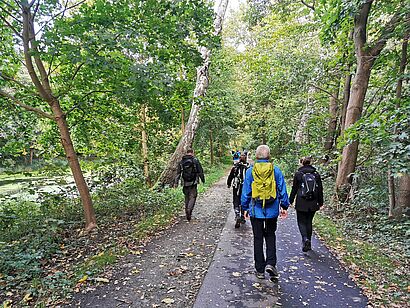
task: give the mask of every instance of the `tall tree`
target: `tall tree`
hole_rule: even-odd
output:
[[[372,6],[373,0],[368,0],[360,5],[359,10],[354,19],[354,33],[353,37],[355,46],[357,65],[356,71],[347,108],[345,128],[348,128],[357,122],[361,116],[372,68],[375,61],[385,46],[389,38],[394,35],[394,30],[402,18],[402,12],[400,11],[395,13],[383,28],[379,37],[372,42],[368,42],[368,36],[367,29],[369,16]],[[339,197],[342,202],[347,200],[351,184],[352,176],[355,171],[358,154],[359,142],[355,140],[343,148],[342,159],[338,171],[336,182],[336,187]]]
[[[201,108],[201,100],[205,95],[209,85],[209,72],[211,52],[207,47],[202,46],[200,50],[203,61],[203,65],[197,68],[197,74],[196,85],[194,91],[190,114],[183,134],[175,151],[170,158],[166,167],[165,168],[158,181],[162,185],[172,185],[175,179],[178,163],[189,148],[191,148],[194,140],[195,134],[199,124],[199,112]],[[224,18],[228,3],[228,0],[221,0],[217,10],[214,22],[214,35],[217,36],[221,33]]]
[[[40,56],[39,43],[36,38],[36,34],[35,27],[39,14],[37,14],[40,7],[40,1],[16,1],[13,3],[9,2],[8,5],[10,11],[5,11],[0,16],[5,26],[9,27],[14,31],[15,35],[21,42],[23,49],[23,53],[24,63],[31,81],[35,88],[35,96],[48,105],[52,113],[45,112],[40,109],[21,102],[20,99],[13,94],[4,90],[0,90],[0,95],[11,102],[27,110],[34,112],[43,117],[47,118],[56,122],[67,160],[71,170],[82,202],[86,224],[85,229],[90,230],[96,227],[96,219],[90,193],[82,172],[77,155],[73,145],[69,128],[66,120],[66,116],[61,107],[59,97],[53,90],[49,79],[50,75],[45,64]],[[3,79],[8,79],[14,83],[22,85],[18,81],[4,75],[2,75]]]

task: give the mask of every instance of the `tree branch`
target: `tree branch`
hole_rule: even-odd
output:
[[[308,85],[313,87],[327,94],[331,97],[335,99],[338,102],[342,101],[332,93],[320,87],[313,84],[308,84]]]
[[[368,18],[373,0],[368,0],[364,3],[363,3],[361,8],[358,14],[355,16],[354,21],[354,40],[356,48],[356,51],[358,55],[362,55],[367,41],[367,28]]]
[[[314,0],[312,5],[307,4],[304,0],[301,0],[302,4],[303,4],[310,9],[314,11],[315,11],[315,2]]]
[[[0,19],[4,21],[4,22],[7,26],[8,27],[19,37],[22,38],[22,36],[15,28],[12,24],[7,21],[4,17],[0,15]]]
[[[71,9],[82,4],[88,0],[83,0],[79,2],[68,7],[66,5],[65,8],[63,10],[58,13],[54,15],[48,20],[44,23],[36,33],[36,35],[43,30],[46,25],[50,22],[54,20],[56,18],[61,15],[64,16],[64,15],[66,11]]]
[[[19,81],[11,77],[6,75],[1,71],[0,72],[0,77],[5,80],[7,81],[11,81],[11,82],[15,83],[26,90],[31,94],[35,96],[40,97],[39,94],[34,92],[26,86],[26,85]]]
[[[22,21],[18,19],[10,12],[4,8],[1,9],[6,13],[6,14],[12,18],[17,22],[21,24],[22,24]],[[15,9],[13,7],[6,3],[2,0],[0,0],[0,4],[1,3],[8,5],[11,9]]]
[[[43,111],[37,108],[27,105],[23,103],[12,95],[2,90],[0,90],[0,96],[6,98],[16,105],[21,107],[29,111],[33,112],[42,117],[49,118],[47,119],[55,120],[55,118],[54,116]]]
[[[379,55],[381,51],[385,46],[388,39],[392,37],[394,34],[394,30],[397,26],[401,20],[401,16],[400,12],[397,12],[387,23],[383,29],[382,32],[379,37],[373,45],[374,45],[370,50],[369,52],[371,56],[375,57]],[[409,15],[408,13],[406,19],[410,19]],[[368,44],[371,45],[373,44]]]
[[[84,95],[80,100],[80,102],[76,104],[72,107],[66,112],[63,114],[66,116],[74,110],[78,108],[84,103],[84,99],[94,93],[113,93],[113,91],[109,90],[93,90]]]

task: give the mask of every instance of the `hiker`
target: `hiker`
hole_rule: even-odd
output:
[[[239,162],[239,160],[241,153],[240,151],[236,150],[235,152],[234,150],[233,157],[233,162],[234,164]]]
[[[292,188],[290,196],[290,203],[292,204],[296,196],[296,202],[295,206],[297,215],[297,221],[299,230],[302,237],[302,251],[305,252],[311,250],[312,226],[312,221],[316,211],[320,209],[323,205],[323,189],[321,179],[319,174],[311,164],[311,157],[305,157],[300,160],[301,166],[297,171],[294,176]]]
[[[289,203],[284,177],[280,169],[269,162],[270,156],[270,148],[266,145],[259,145],[255,152],[256,160],[255,164],[249,168],[246,172],[241,199],[241,202],[246,218],[249,214],[251,222],[254,240],[254,258],[257,278],[264,279],[265,270],[269,275],[272,282],[278,278],[278,273],[276,267],[277,260],[276,253],[276,237],[277,221],[279,214],[285,219],[287,216],[287,210]],[[263,250],[263,243],[264,239],[266,244],[266,259]]]
[[[246,223],[245,218],[243,214],[243,210],[241,208],[241,198],[243,183],[245,176],[245,172],[249,165],[247,162],[247,156],[243,153],[240,157],[239,161],[232,167],[229,175],[227,180],[227,184],[228,188],[233,187],[233,205],[235,213],[235,228],[239,228],[241,223]]]
[[[185,211],[187,220],[190,221],[192,216],[192,212],[196,201],[197,195],[197,184],[199,183],[199,179],[201,179],[202,183],[205,183],[205,179],[202,166],[199,161],[194,155],[194,151],[190,148],[183,157],[178,165],[177,176],[175,180],[175,187],[177,187],[182,176],[183,191],[185,198]]]

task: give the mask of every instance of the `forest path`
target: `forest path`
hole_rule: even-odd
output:
[[[109,283],[95,288],[88,288],[74,297],[71,307],[262,307],[366,307],[367,300],[341,267],[339,263],[316,237],[312,240],[313,252],[301,253],[301,246],[294,211],[290,211],[288,218],[279,222],[277,237],[278,270],[280,275],[278,283],[272,283],[268,279],[260,280],[255,277],[253,265],[252,233],[249,220],[238,229],[234,229],[234,216],[231,200],[231,190],[226,187],[226,177],[224,177],[203,195],[198,198],[193,215],[193,220],[189,224],[181,213],[175,225],[159,234],[146,245],[141,247],[140,253],[127,256],[117,264]]]

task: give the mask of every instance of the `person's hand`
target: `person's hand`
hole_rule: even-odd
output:
[[[288,214],[287,210],[286,210],[282,208],[280,210],[280,218],[282,219],[286,219],[288,215]]]
[[[244,215],[245,219],[249,219],[249,212],[248,211],[244,211]]]

